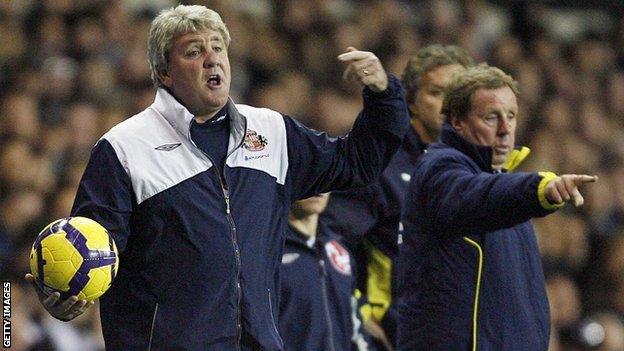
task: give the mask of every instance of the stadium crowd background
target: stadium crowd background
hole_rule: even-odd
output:
[[[520,81],[521,93],[518,143],[531,147],[532,153],[523,169],[599,175],[600,181],[587,189],[586,205],[579,209],[569,207],[535,223],[546,272],[553,327],[551,350],[624,350],[624,15],[624,6],[612,1],[585,2],[583,7],[564,6],[555,1],[495,1],[285,0],[182,1],[202,4],[219,11],[234,37],[229,52],[233,75],[232,96],[236,102],[269,107],[297,118],[310,126],[337,136],[348,131],[360,106],[358,88],[341,80],[342,66],[335,58],[349,45],[376,53],[389,71],[400,75],[410,55],[430,43],[457,44],[467,48],[477,61],[499,66]],[[0,276],[13,282],[12,341],[15,350],[103,350],[96,307],[70,323],[59,322],[47,315],[24,280],[31,243],[38,232],[49,222],[69,214],[75,190],[93,144],[107,129],[151,104],[154,95],[146,55],[146,40],[151,19],[161,9],[176,4],[170,0],[39,0],[0,0],[0,241]],[[582,345],[600,338],[606,330],[607,341],[597,349]]]

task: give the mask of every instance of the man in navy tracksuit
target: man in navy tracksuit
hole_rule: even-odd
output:
[[[361,310],[365,326],[375,338],[376,342],[388,349],[396,347],[396,304],[397,272],[395,268],[398,257],[398,240],[400,232],[400,216],[411,175],[417,160],[424,151],[427,145],[435,140],[442,125],[441,108],[445,89],[454,73],[473,65],[472,59],[464,49],[456,46],[430,45],[419,50],[409,61],[402,75],[402,82],[405,87],[411,125],[401,147],[377,181],[367,187],[332,193],[327,210],[322,215],[336,232],[346,237],[349,245],[356,255],[358,264],[358,288],[365,294],[364,303]]]
[[[343,350],[369,350],[368,345],[360,330],[361,324],[357,311],[357,302],[354,297],[355,287],[355,272],[350,252],[345,248],[335,233],[318,218],[327,204],[328,194],[322,194],[303,200],[297,201],[291,208],[281,268],[281,287],[279,321],[279,330],[284,342],[284,349],[293,351],[316,350],[338,351]]]
[[[403,221],[405,228],[400,253],[398,344],[400,350],[547,350],[550,322],[541,261],[530,219],[549,214],[568,201],[579,207],[584,201],[578,189],[582,183],[595,181],[595,177],[583,175],[565,175],[558,177],[552,173],[507,173],[526,153],[512,154],[518,110],[516,81],[497,68],[479,65],[455,76],[448,89],[442,111],[447,117],[438,142],[431,145],[417,163],[407,195]]]
[[[408,116],[401,85],[395,77],[388,77],[374,54],[351,48],[337,58],[347,65],[345,76],[362,83],[364,106],[348,138],[334,139],[308,129],[286,116],[271,110],[236,104],[229,98],[230,70],[227,49],[231,38],[218,13],[201,6],[180,6],[160,13],[152,23],[148,44],[152,77],[158,88],[154,103],[145,110],[112,128],[95,146],[79,187],[72,213],[94,219],[106,227],[115,240],[121,253],[119,271],[112,287],[101,299],[101,318],[107,350],[281,350],[284,344],[276,328],[280,261],[289,205],[296,200],[334,189],[345,189],[370,183],[379,175],[397,149],[408,126]],[[40,300],[52,315],[65,320],[72,319],[84,311],[86,303],[73,297],[62,302],[57,293],[48,296],[40,295]]]

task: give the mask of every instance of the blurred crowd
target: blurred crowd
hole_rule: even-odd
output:
[[[236,102],[268,107],[293,116],[309,126],[336,135],[347,133],[361,105],[358,87],[341,80],[343,67],[335,57],[350,46],[376,53],[388,70],[399,77],[410,55],[430,43],[457,44],[467,49],[478,62],[486,61],[513,75],[520,82],[521,102],[517,141],[533,150],[524,169],[599,175],[599,182],[587,188],[586,205],[577,209],[569,207],[535,223],[545,268],[553,324],[551,350],[624,350],[624,89],[624,8],[617,5],[575,7],[557,6],[557,2],[460,0],[404,1],[394,0],[254,0],[181,1],[206,5],[221,14],[233,37],[229,52],[232,69],[232,97]],[[46,224],[69,213],[77,185],[92,146],[113,125],[149,106],[155,93],[150,80],[146,54],[147,36],[151,20],[160,9],[178,3],[172,0],[0,0],[0,234],[0,276],[13,282],[13,347],[17,350],[103,350],[97,307],[68,324],[60,322],[47,315],[24,280],[33,239]]]

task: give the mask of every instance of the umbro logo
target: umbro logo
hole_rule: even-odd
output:
[[[170,144],[164,144],[159,146],[155,148],[155,150],[164,151],[170,151],[174,149],[175,149],[181,145],[181,143],[172,143]]]

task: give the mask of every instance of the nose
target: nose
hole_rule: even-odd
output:
[[[510,120],[506,117],[503,117],[499,119],[497,134],[503,136],[509,134],[511,130],[511,124]]]
[[[218,61],[218,57],[217,53],[213,50],[209,48],[206,53],[203,64],[204,69],[205,68],[213,68],[219,66],[220,64]]]

